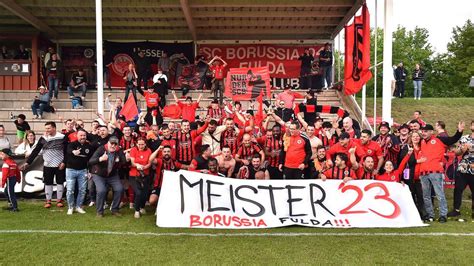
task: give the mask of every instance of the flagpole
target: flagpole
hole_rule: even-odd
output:
[[[364,84],[362,88],[362,120],[366,118],[366,84]]]
[[[382,111],[382,117],[383,121],[387,121],[391,125],[393,121],[391,111],[392,100],[391,85],[393,77],[392,58],[392,46],[393,48],[392,39],[392,34],[393,30],[392,26],[393,20],[393,0],[385,0],[384,21],[384,34],[383,57],[383,88]]]
[[[102,44],[103,46],[102,31],[102,0],[95,0],[96,8],[96,50],[97,84],[97,101],[98,105],[97,110],[99,114],[103,114],[104,110],[103,87],[103,49]]]
[[[375,36],[374,45],[375,49],[374,54],[374,105],[373,110],[374,117],[373,122],[374,126],[373,127],[374,131],[376,130],[377,126],[377,120],[376,122],[377,114],[377,51],[378,35],[377,12],[378,14],[377,7],[377,0],[375,0],[375,15],[374,13],[375,21]]]

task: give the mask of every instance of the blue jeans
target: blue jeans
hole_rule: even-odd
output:
[[[38,101],[36,101],[32,104],[31,108],[32,108],[33,115],[37,116],[38,115],[42,116],[45,110],[49,105],[45,103],[42,103]]]
[[[424,175],[420,177],[421,182],[422,186],[424,203],[426,211],[428,216],[434,218],[434,212],[433,205],[431,199],[431,184],[433,187],[436,195],[439,202],[440,216],[446,217],[448,210],[447,203],[444,191],[443,182],[443,174],[439,173],[431,173],[433,174]]]
[[[414,87],[414,97],[417,98],[421,98],[422,86],[422,80],[415,80],[413,81]]]
[[[84,97],[86,96],[86,94],[87,89],[86,85],[82,85],[80,86],[76,89],[74,87],[70,86],[67,87],[67,89],[69,96],[75,97],[74,93],[74,89],[75,90],[78,90],[82,92],[81,96]]]
[[[53,92],[56,99],[58,97],[59,87],[59,80],[57,77],[53,76],[48,76],[48,85],[49,95],[52,100],[53,97]]]
[[[14,187],[15,189],[16,181],[16,177],[14,176],[10,177],[8,177],[6,182],[6,186],[4,191],[5,195],[10,203],[12,204],[12,208],[15,209],[17,209],[17,202]]]
[[[104,213],[104,204],[106,197],[108,189],[107,190],[107,185],[111,186],[113,191],[112,213],[119,212],[119,206],[121,198],[123,191],[123,187],[118,175],[113,176],[105,178],[94,174],[93,173],[92,178],[95,184],[97,193],[96,200],[96,209],[97,213],[102,214]]]
[[[324,66],[322,67],[321,67],[323,71],[323,77],[322,82],[323,88],[325,84],[323,83],[326,81],[328,89],[331,86],[332,82],[332,66]]]
[[[82,207],[86,193],[87,181],[87,169],[78,170],[69,168],[66,168],[66,183],[67,191],[66,195],[67,197],[67,201],[69,208],[78,208]],[[78,185],[78,191],[77,200],[74,199],[74,194],[76,185],[76,181]]]

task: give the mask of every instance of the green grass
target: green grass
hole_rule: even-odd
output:
[[[474,117],[474,98],[423,98],[419,101],[415,101],[412,97],[408,97],[401,99],[397,98],[392,100],[392,116],[394,121],[401,124],[411,119],[414,111],[418,110],[422,111],[422,117],[424,121],[434,125],[439,120],[446,122],[448,132],[452,134],[456,131],[458,121],[462,120],[466,122],[467,127],[466,128],[468,131],[470,122]],[[367,97],[367,117],[373,117],[373,111],[374,99]],[[377,116],[382,117],[382,98],[377,98]],[[360,106],[361,100],[360,95],[357,100]]]
[[[448,264],[471,265],[474,260],[474,236],[272,236],[264,237],[242,236],[174,236],[66,234],[35,233],[31,234],[8,233],[0,235],[0,250],[1,264],[84,264],[88,265],[100,263],[113,264],[279,264],[379,264],[383,263],[400,264]],[[122,209],[124,217],[112,217],[108,211],[103,219],[95,218],[95,209],[87,208],[87,214],[66,216],[66,209],[53,208],[49,210],[43,209],[41,201],[23,200],[19,204],[21,212],[13,214],[0,209],[0,230],[56,230],[134,232],[173,233],[181,232],[192,233],[239,233],[246,232],[257,233],[272,232],[287,233],[291,232],[332,233],[372,233],[376,232],[403,233],[447,232],[452,233],[474,233],[474,222],[471,222],[470,202],[463,201],[463,217],[468,221],[463,223],[451,220],[446,224],[433,223],[430,227],[391,229],[328,229],[297,227],[251,230],[170,229],[156,227],[152,209],[140,219],[134,219],[132,209]],[[448,202],[452,205],[452,190],[447,190]],[[468,190],[463,195],[468,201]],[[7,204],[3,201],[0,206]]]

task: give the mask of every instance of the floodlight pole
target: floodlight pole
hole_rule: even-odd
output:
[[[103,49],[102,26],[102,0],[95,0],[96,6],[96,51],[97,83],[97,104],[98,102],[97,109],[98,113],[103,114],[104,110],[103,88]]]
[[[384,17],[384,34],[383,57],[383,88],[382,111],[382,117],[383,121],[387,121],[388,123],[392,124],[393,121],[391,111],[392,97],[391,88],[391,84],[393,79],[392,56],[392,43],[393,21],[393,0],[385,0]]]

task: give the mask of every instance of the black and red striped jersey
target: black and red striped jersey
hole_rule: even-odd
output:
[[[238,133],[234,130],[229,130],[225,129],[221,134],[220,142],[221,142],[220,148],[222,149],[225,146],[229,146],[232,154],[236,154],[240,143],[240,141],[243,135],[243,131],[240,132],[242,133]]]
[[[278,167],[280,159],[280,154],[281,150],[283,147],[283,141],[281,137],[280,138],[276,138],[272,136],[273,137],[267,138],[265,138],[264,147],[267,153],[274,154],[277,156],[266,156],[268,163],[268,165],[274,167]]]
[[[338,179],[340,180],[345,178],[346,177],[351,177],[352,179],[356,179],[356,175],[354,171],[349,167],[346,166],[345,168],[341,169],[335,166],[327,170],[323,173],[328,179]]]
[[[243,160],[247,160],[250,161],[252,157],[256,154],[257,154],[262,150],[259,145],[255,143],[251,143],[248,147],[243,144],[241,145],[240,146],[237,152],[237,155],[239,155],[239,158]]]

